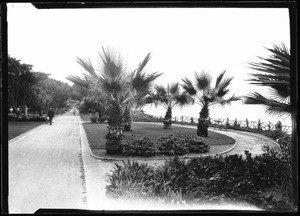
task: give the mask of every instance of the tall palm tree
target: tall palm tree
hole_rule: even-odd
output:
[[[102,48],[103,54],[99,53],[103,64],[99,71],[103,72],[98,80],[98,85],[95,89],[99,88],[104,94],[109,95],[109,98],[105,97],[109,102],[111,98],[115,98],[115,100],[120,96],[119,100],[117,104],[124,105],[122,109],[123,122],[125,130],[131,130],[131,121],[130,112],[132,107],[142,106],[143,100],[144,97],[149,94],[153,81],[159,77],[162,73],[154,72],[156,73],[146,74],[144,71],[145,66],[149,61],[151,57],[150,53],[147,54],[143,61],[141,61],[136,69],[131,72],[126,69],[124,63],[122,56],[111,49],[106,51]],[[108,102],[109,105],[116,104]]]
[[[239,98],[233,95],[229,98],[225,99],[229,92],[228,86],[229,86],[233,78],[233,77],[228,78],[224,78],[225,72],[227,71],[222,71],[219,75],[216,80],[214,87],[212,83],[212,78],[210,74],[206,72],[196,73],[195,71],[195,84],[191,83],[193,82],[187,78],[184,77],[182,87],[187,93],[195,98],[195,103],[199,104],[201,107],[200,115],[198,120],[197,131],[197,135],[207,137],[208,133],[209,117],[209,107],[218,104],[224,106],[230,104],[231,102],[239,100]]]
[[[270,114],[282,116],[291,116],[290,91],[290,52],[283,43],[279,46],[273,45],[273,48],[265,48],[272,53],[267,57],[259,57],[259,59],[263,61],[257,63],[249,62],[250,68],[260,72],[252,74],[253,78],[248,80],[252,84],[270,87],[270,96],[264,96],[257,92],[250,93],[245,99],[244,104],[259,104],[265,106],[266,112]]]
[[[155,104],[156,108],[159,105],[165,108],[166,112],[164,120],[164,129],[168,129],[172,123],[172,109],[176,107],[182,107],[186,105],[191,104],[194,102],[193,98],[188,94],[186,92],[182,93],[180,91],[180,87],[179,83],[172,83],[171,85],[169,84],[165,87],[161,85],[156,85],[153,92],[146,97],[145,99],[145,103]]]
[[[142,100],[150,91],[151,86],[154,80],[159,77],[162,73],[154,72],[156,73],[147,74],[144,72],[144,68],[150,59],[151,57],[150,53],[141,61],[136,69],[132,71],[127,70],[123,59],[121,55],[112,49],[104,49],[102,46],[102,52],[99,52],[100,60],[100,66],[97,71],[98,73],[96,79],[92,79],[90,86],[89,96],[93,98],[100,98],[105,101],[105,106],[107,107],[108,117],[108,127],[109,131],[108,136],[109,137],[113,134],[116,136],[122,135],[125,125],[131,123],[125,122],[126,118],[125,114],[130,115],[130,111],[132,107],[141,105]],[[83,67],[92,72],[96,71],[90,62],[83,59],[80,60]]]

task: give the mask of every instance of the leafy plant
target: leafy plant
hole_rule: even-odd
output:
[[[117,164],[116,163],[111,175],[109,175],[109,182],[110,184],[106,186],[106,196],[114,198],[139,198],[143,199],[153,196],[153,179],[152,179],[154,172],[154,168],[144,163],[139,163],[134,161],[132,162],[128,161],[126,162],[123,161],[123,166]]]
[[[155,148],[154,144],[148,137],[142,136],[131,135],[130,137],[126,137],[122,142],[122,153],[132,156],[146,156],[146,157],[155,155]]]
[[[167,134],[169,135],[160,136],[157,140],[158,148],[162,153],[170,155],[183,155],[187,153],[188,153],[188,149],[186,139],[181,135]]]
[[[99,116],[97,112],[96,112],[92,114],[90,118],[91,122],[93,123],[97,123],[98,119],[99,121]]]
[[[190,152],[205,153],[209,151],[210,145],[209,147],[209,143],[205,138],[194,135],[195,136],[189,135],[185,137],[187,143],[188,143],[187,145]]]

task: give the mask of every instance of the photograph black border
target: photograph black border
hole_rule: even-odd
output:
[[[298,60],[297,17],[297,6],[296,1],[265,1],[261,2],[257,1],[205,1],[201,2],[191,1],[172,1],[168,2],[164,1],[106,1],[96,2],[92,1],[50,2],[26,2],[20,1],[17,3],[30,3],[38,9],[56,9],[103,8],[163,8],[194,8],[198,7],[205,8],[289,8],[290,30],[290,43],[291,57],[290,61],[291,71],[291,95],[290,99],[292,106],[292,140],[293,164],[292,168],[293,178],[293,188],[294,206],[298,206],[298,133],[297,129],[298,109]],[[8,160],[8,122],[6,110],[8,110],[7,99],[7,59],[8,55],[7,42],[7,8],[5,2],[1,4],[1,61],[2,65],[1,72],[2,80],[1,97],[1,183],[1,210],[3,214],[8,214],[8,197],[9,193],[8,188],[8,171],[9,167]],[[102,214],[109,213],[136,213],[149,214],[168,213],[163,211],[97,211],[46,209],[41,209],[35,212],[38,214],[45,213],[73,214],[71,213],[98,213]],[[218,210],[206,211],[208,210],[190,211],[173,211],[169,213],[187,214],[206,213],[254,213],[251,211],[231,211]]]

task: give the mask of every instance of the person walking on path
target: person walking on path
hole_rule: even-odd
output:
[[[52,108],[50,108],[48,112],[49,122],[50,120],[50,125],[52,125],[52,121],[54,116],[54,112]]]

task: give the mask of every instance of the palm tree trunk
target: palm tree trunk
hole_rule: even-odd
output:
[[[172,120],[172,109],[169,105],[168,107],[163,121],[164,125],[164,129],[169,129],[171,128]]]
[[[197,127],[197,134],[198,136],[207,137],[208,135],[209,118],[209,112],[208,103],[205,103],[201,110],[199,114],[199,117]]]
[[[124,131],[132,131],[131,128],[131,116],[130,109],[128,106],[125,110],[124,115]]]

